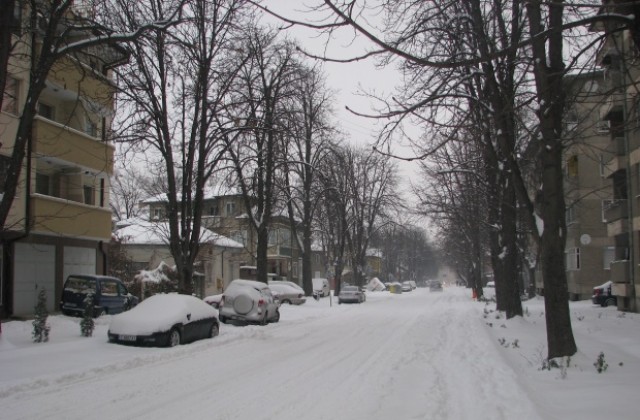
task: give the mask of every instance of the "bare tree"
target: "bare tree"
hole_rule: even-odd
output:
[[[202,229],[203,202],[207,184],[216,171],[229,145],[225,141],[234,127],[223,108],[240,65],[230,59],[236,47],[236,32],[242,20],[244,2],[240,0],[188,0],[185,4],[183,22],[170,32],[156,31],[148,33],[132,44],[132,63],[121,72],[121,100],[129,111],[118,139],[123,142],[133,142],[145,151],[150,169],[158,171],[166,182],[163,191],[167,206],[169,248],[176,264],[180,291],[191,294],[193,286],[194,262],[198,256]],[[124,28],[137,26],[140,16],[150,16],[161,21],[172,5],[173,0],[153,0],[147,3],[139,3],[136,12],[121,17]]]
[[[312,275],[312,252],[313,224],[319,200],[323,199],[322,191],[317,188],[317,173],[320,169],[319,164],[327,155],[327,148],[329,137],[334,131],[328,122],[331,102],[330,93],[326,90],[322,73],[316,68],[301,69],[301,77],[296,82],[292,105],[289,115],[289,129],[286,137],[289,156],[284,163],[284,198],[287,204],[293,235],[302,253],[302,271],[303,287],[307,295],[313,294]]]
[[[291,42],[280,40],[275,32],[251,26],[246,31],[241,52],[248,58],[242,64],[238,79],[233,87],[233,106],[230,112],[241,133],[239,139],[233,144],[227,143],[230,158],[250,222],[257,234],[256,262],[257,270],[257,281],[267,282],[268,263],[267,256],[270,229],[280,194],[276,178],[281,177],[286,157],[287,116],[294,93],[294,87],[301,76],[299,63],[296,59],[295,47]]]
[[[111,184],[110,205],[112,213],[116,220],[120,221],[140,216],[141,211],[140,206],[141,201],[148,197],[148,182],[136,167],[124,167],[116,170],[112,177]]]

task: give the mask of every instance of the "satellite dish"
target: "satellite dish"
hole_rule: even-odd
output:
[[[582,245],[586,245],[590,244],[591,240],[591,236],[588,234],[584,234],[580,236],[580,242]]]

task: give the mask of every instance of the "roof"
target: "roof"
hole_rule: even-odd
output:
[[[139,245],[168,245],[169,227],[167,222],[156,223],[140,221],[136,224],[132,224],[117,230],[114,234],[126,244]],[[244,248],[242,244],[227,237],[219,234],[207,229],[201,228],[200,243],[208,243],[216,246],[228,248]]]

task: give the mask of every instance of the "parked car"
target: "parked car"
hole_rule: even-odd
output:
[[[442,285],[440,281],[432,280],[429,287],[430,292],[437,291],[443,291],[443,289]]]
[[[600,305],[604,307],[611,306],[617,306],[617,297],[614,295],[612,295],[612,282],[608,281],[603,284],[599,286],[594,287],[593,290],[592,300],[593,304]]]
[[[280,318],[279,304],[278,298],[274,297],[268,285],[264,283],[252,280],[235,279],[231,282],[223,294],[219,309],[219,318],[221,322],[225,323],[230,320],[259,323],[264,325],[270,322],[278,322]]]
[[[94,306],[93,313],[94,317],[98,317],[104,314],[117,314],[128,310],[134,307],[138,304],[138,298],[129,293],[127,289],[121,280],[114,277],[99,275],[70,275],[64,283],[62,295],[60,303],[60,310],[66,315],[76,315],[80,316],[84,314],[85,306],[85,300],[90,293],[94,294]]]
[[[269,282],[269,287],[271,290],[272,294],[278,298],[280,304],[287,304],[300,305],[306,303],[306,298],[303,291],[299,288],[295,288],[288,284],[273,284],[273,282]]]
[[[405,292],[409,292],[413,290],[413,288],[409,281],[406,281],[402,282],[402,291]]]
[[[313,278],[312,281],[314,294],[316,294],[321,297],[329,296],[330,292],[329,282],[328,279],[324,278]]]
[[[359,287],[355,286],[343,286],[340,291],[338,298],[338,304],[345,303],[363,303],[366,299],[365,295]]]
[[[157,294],[146,299],[130,311],[116,315],[112,318],[108,332],[108,341],[125,344],[166,346],[171,347],[200,339],[211,338],[219,335],[219,324],[216,310],[202,300],[190,295],[175,294]]]
[[[495,282],[493,281],[488,281],[485,287],[493,289],[495,289]]]
[[[281,280],[269,280],[268,285],[269,283],[269,286],[281,284],[290,286],[298,290],[302,293],[304,294],[304,291],[302,287],[296,283],[291,281]]]
[[[203,301],[211,306],[216,309],[219,309],[220,303],[222,299],[223,294],[216,294],[218,295],[213,295],[203,298]]]

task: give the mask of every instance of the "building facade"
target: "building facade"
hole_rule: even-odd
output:
[[[109,181],[113,166],[114,148],[108,138],[113,109],[115,89],[110,70],[127,59],[126,53],[117,46],[94,49],[91,53],[67,56],[57,61],[47,78],[46,85],[36,104],[38,113],[33,122],[33,134],[29,140],[10,214],[1,235],[2,276],[0,280],[0,308],[5,316],[27,316],[33,313],[39,289],[46,289],[48,310],[56,309],[64,278],[71,273],[106,273],[106,248],[111,236],[111,212],[109,206]],[[14,146],[18,124],[22,116],[30,81],[30,67],[41,47],[41,40],[36,36],[32,46],[31,31],[23,30],[22,25],[28,21],[27,10],[16,6],[14,40],[15,46],[9,61],[7,79],[0,116],[0,173],[5,181],[9,176],[6,171]],[[77,41],[90,34],[76,33],[72,40]],[[73,19],[73,8],[68,19]]]

